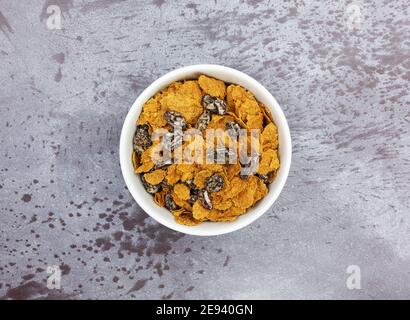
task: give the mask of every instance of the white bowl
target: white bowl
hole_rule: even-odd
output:
[[[133,104],[127,115],[123,125],[120,140],[120,161],[122,173],[127,186],[131,194],[142,209],[157,221],[167,227],[180,232],[193,235],[204,236],[219,235],[234,231],[247,226],[265,213],[272,205],[280,194],[288,176],[291,160],[291,139],[287,121],[280,107],[274,98],[261,84],[251,77],[234,69],[217,65],[192,65],[169,72],[155,81],[143,91]],[[195,226],[187,226],[176,223],[172,214],[167,210],[156,205],[151,195],[146,192],[139,177],[134,172],[131,160],[133,148],[133,138],[136,127],[136,121],[139,116],[145,102],[150,98],[173,82],[181,80],[197,78],[201,73],[227,82],[243,86],[255,95],[256,99],[266,105],[272,113],[273,119],[278,128],[279,140],[279,153],[281,164],[280,168],[275,179],[269,186],[269,193],[245,214],[240,216],[237,220],[229,222],[205,222]]]

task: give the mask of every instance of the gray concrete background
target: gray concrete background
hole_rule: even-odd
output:
[[[410,16],[408,1],[243,1],[21,0],[0,0],[0,298],[141,299],[224,299],[271,298],[336,299],[410,298],[410,236],[409,206],[410,106],[409,91],[410,69]],[[209,238],[199,238],[175,233],[156,223],[137,206],[125,187],[119,167],[118,144],[123,119],[138,94],[156,78],[175,68],[196,63],[214,63],[233,67],[255,77],[276,97],[288,118],[293,140],[293,161],[288,182],[279,199],[266,214],[251,226],[231,234]],[[63,13],[62,30],[48,30],[47,25],[47,6],[58,4]],[[62,271],[61,290],[50,290],[46,288],[47,266],[59,265]],[[361,290],[347,290],[348,265],[358,265],[361,271]]]

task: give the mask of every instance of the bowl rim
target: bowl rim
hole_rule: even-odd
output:
[[[165,74],[153,82],[141,92],[128,111],[123,124],[120,137],[119,151],[121,171],[127,187],[137,204],[152,218],[163,225],[173,230],[187,234],[199,236],[211,236],[229,233],[240,229],[250,224],[255,221],[265,213],[275,202],[282,190],[289,174],[292,152],[291,137],[289,127],[285,115],[276,100],[268,90],[256,80],[248,75],[240,71],[229,67],[213,64],[198,64],[178,68]],[[132,169],[130,169],[131,157],[128,158],[130,147],[132,151],[132,142],[130,142],[130,131],[135,132],[135,123],[141,112],[144,103],[149,100],[152,96],[173,82],[188,79],[195,74],[203,74],[218,78],[215,73],[225,73],[228,77],[237,79],[240,84],[251,92],[256,96],[255,91],[264,97],[264,99],[257,98],[258,101],[262,100],[273,116],[275,124],[278,128],[279,136],[279,149],[281,166],[274,181],[269,186],[269,192],[257,205],[235,220],[230,222],[205,222],[195,226],[187,226],[178,224],[173,218],[173,223],[163,217],[159,211],[167,210],[156,205],[152,198],[149,203],[139,194],[134,186],[137,177]],[[210,224],[214,225],[216,228],[202,227]],[[248,85],[243,85],[244,81]],[[274,190],[270,189],[274,186]]]

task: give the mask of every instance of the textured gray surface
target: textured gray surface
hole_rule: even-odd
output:
[[[191,298],[339,298],[354,299],[377,298],[410,298],[410,223],[409,219],[410,149],[410,102],[409,91],[410,69],[410,15],[408,1],[340,1],[177,1],[90,0],[0,0],[0,139],[0,297],[11,298],[162,298],[166,299]],[[155,79],[170,70],[195,63],[214,63],[234,67],[251,75],[268,88],[281,105],[288,119],[294,143],[291,172],[283,193],[269,212],[251,226],[231,234],[209,238],[197,238],[176,233],[157,224],[136,205],[125,187],[119,167],[118,142],[123,119],[138,94]],[[46,267],[59,264],[63,272],[61,290],[49,290],[45,287]],[[57,3],[63,11],[62,30],[48,30],[46,6]],[[357,264],[361,269],[362,290],[348,290],[346,267]]]

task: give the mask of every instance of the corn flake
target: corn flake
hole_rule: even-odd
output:
[[[145,181],[153,185],[156,185],[162,182],[164,179],[166,175],[166,171],[161,169],[159,169],[152,172],[144,174]]]
[[[202,76],[199,76],[198,81],[199,85],[204,92],[214,97],[218,97],[219,98],[224,99],[226,93],[226,89],[225,84],[223,81],[208,77],[204,75],[200,75]]]
[[[160,99],[160,103],[163,110],[169,110],[176,111],[182,114],[187,122],[193,125],[203,110],[201,103],[202,93],[200,88],[196,81],[186,81],[180,86],[176,88],[173,92],[165,93]]]
[[[173,190],[176,197],[177,197],[183,200],[188,200],[190,197],[190,189],[185,184],[179,183],[175,185]]]
[[[272,171],[278,169],[280,165],[279,159],[277,154],[277,150],[272,149],[268,149],[262,153],[259,166],[258,173],[261,174],[267,174]]]
[[[195,219],[192,215],[193,214],[187,213],[185,210],[185,212],[179,215],[175,216],[175,220],[180,224],[186,225],[189,226],[194,226],[199,224],[203,221]]]
[[[213,172],[210,170],[202,170],[197,173],[194,179],[194,182],[197,187],[202,189],[203,188],[204,188],[206,178],[207,178],[213,175]]]

